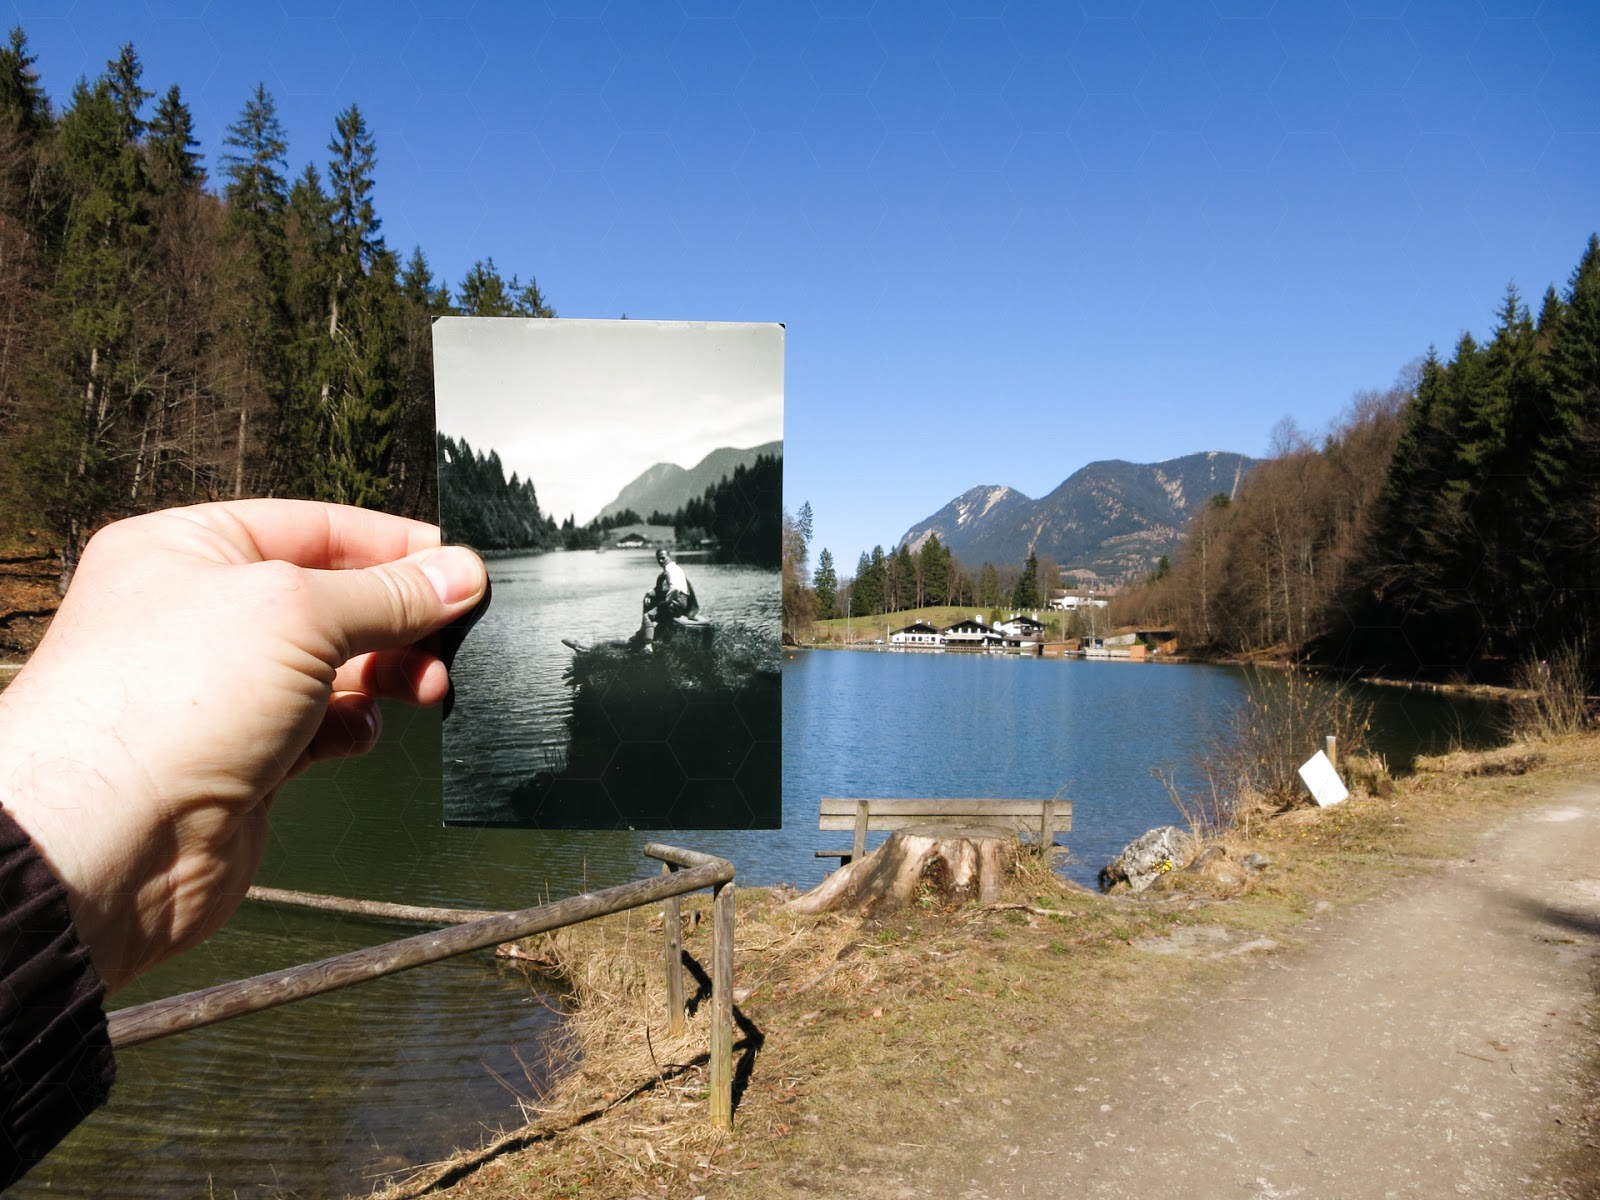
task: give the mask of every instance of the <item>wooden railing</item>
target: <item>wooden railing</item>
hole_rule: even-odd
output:
[[[734,866],[725,859],[652,842],[643,853],[663,863],[662,875],[534,907],[498,914],[357,951],[112,1012],[108,1018],[112,1046],[122,1048],[176,1034],[484,948],[551,931],[591,919],[660,902],[665,904],[665,962],[670,1029],[679,1034],[685,1026],[680,903],[681,896],[710,886],[713,890],[713,939],[710,1077],[711,1121],[717,1128],[732,1128],[732,973],[734,938]],[[426,919],[426,910],[408,909],[403,919]],[[263,899],[287,899],[281,893],[262,895]]]

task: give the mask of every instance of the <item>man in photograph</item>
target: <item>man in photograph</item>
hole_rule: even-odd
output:
[[[670,628],[671,624],[680,617],[692,618],[698,613],[699,605],[686,574],[666,548],[657,549],[656,560],[661,569],[653,588],[644,594],[641,628],[634,641],[647,653],[652,653],[657,627]]]

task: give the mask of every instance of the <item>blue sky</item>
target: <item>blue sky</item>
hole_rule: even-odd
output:
[[[480,256],[540,283],[561,316],[778,321],[787,323],[786,488],[791,508],[808,499],[816,512],[816,549],[828,545],[843,569],[972,485],[1005,483],[1037,497],[1095,458],[1153,461],[1207,448],[1264,454],[1282,417],[1318,431],[1361,389],[1383,389],[1433,343],[1447,351],[1464,330],[1485,335],[1508,282],[1531,302],[1567,278],[1600,214],[1600,10],[1589,0],[1098,0],[837,2],[434,0],[0,0],[0,19],[24,27],[55,102],[132,40],[155,92],[176,81],[193,110],[209,166],[258,79],[275,95],[295,168],[324,160],[336,113],[358,102],[379,144],[378,205],[391,246],[421,245],[441,278],[455,283]]]

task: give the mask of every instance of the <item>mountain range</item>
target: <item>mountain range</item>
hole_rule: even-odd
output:
[[[782,457],[783,443],[779,440],[747,449],[721,448],[714,450],[689,470],[672,463],[656,463],[623,487],[615,499],[600,509],[600,517],[609,516],[630,509],[644,519],[657,512],[670,515],[742,466],[749,466],[761,455]]]
[[[932,533],[971,569],[982,563],[1022,566],[1030,552],[1055,558],[1065,576],[1080,586],[1107,586],[1147,575],[1163,555],[1173,555],[1194,512],[1218,493],[1233,497],[1254,459],[1233,452],[1206,451],[1148,465],[1115,460],[1094,461],[1076,472],[1043,498],[1035,499],[1004,485],[982,485],[969,489],[927,518],[911,527],[899,541],[916,551]]]

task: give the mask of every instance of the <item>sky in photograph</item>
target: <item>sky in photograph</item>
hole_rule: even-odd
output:
[[[480,451],[496,450],[507,473],[534,480],[542,508],[560,522],[569,516],[584,525],[650,467],[666,461],[691,470],[711,451],[726,447],[749,449],[783,438],[783,330],[779,325],[452,318],[436,323],[434,340],[439,428]]]
[[[816,538],[845,569],[972,485],[1006,484],[1038,497],[1093,459],[1159,460],[1209,448],[1263,455],[1284,417],[1313,434],[1333,423],[1357,391],[1389,388],[1432,345],[1446,354],[1464,331],[1487,337],[1508,283],[1532,303],[1568,278],[1600,216],[1600,11],[1592,0],[775,0],[450,0],[0,0],[0,18],[24,27],[55,101],[132,40],[154,92],[179,83],[214,173],[224,133],[259,80],[272,92],[290,140],[290,170],[325,161],[336,114],[358,103],[378,142],[377,202],[388,242],[406,255],[415,244],[452,285],[481,257],[540,285],[560,315],[786,323],[786,498],[813,504]]]

